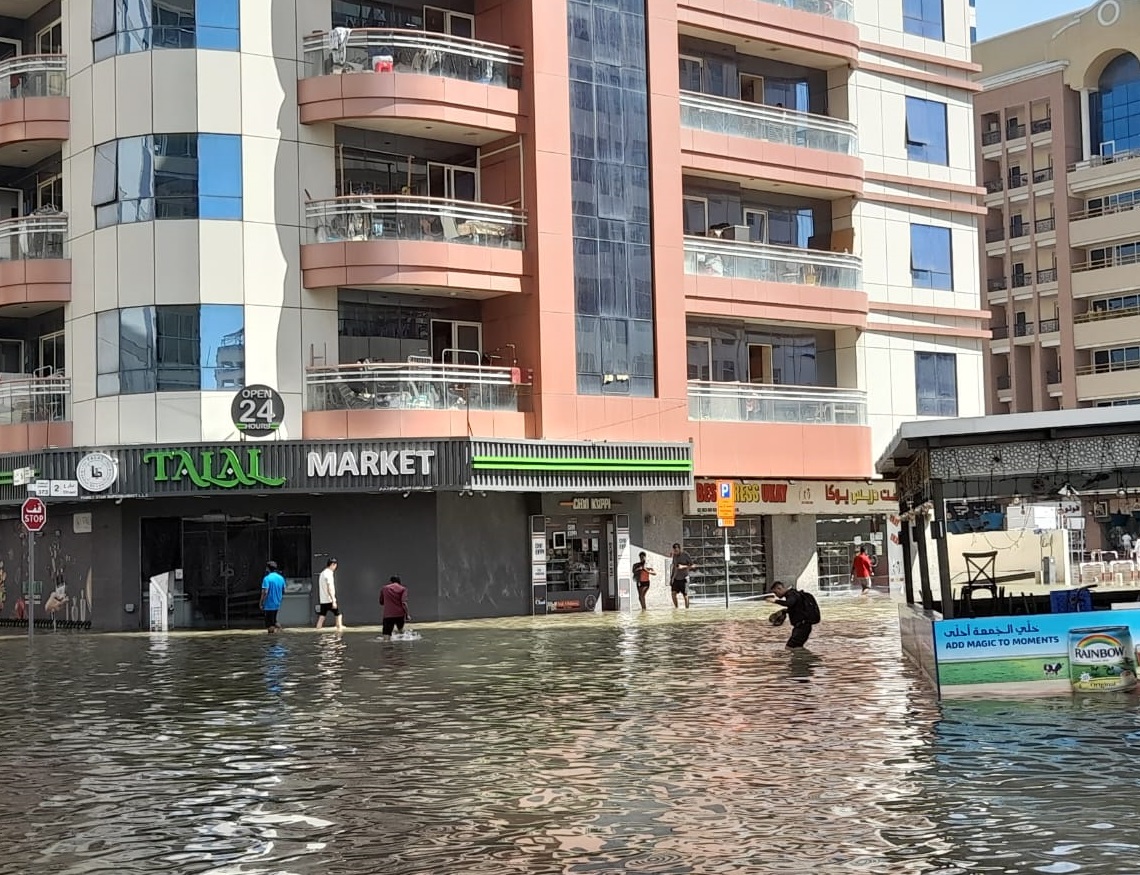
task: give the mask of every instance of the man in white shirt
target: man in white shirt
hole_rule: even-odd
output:
[[[338,603],[335,584],[335,574],[338,564],[336,558],[330,558],[327,563],[319,578],[319,606],[317,610],[319,616],[316,624],[316,628],[323,628],[327,613],[332,612],[336,620],[336,627],[338,631],[343,629],[343,620]]]

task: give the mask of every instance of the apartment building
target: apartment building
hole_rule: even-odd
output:
[[[883,581],[891,574],[891,487],[872,483],[873,461],[904,419],[980,414],[988,313],[979,304],[979,191],[975,182],[970,45],[973,8],[963,0],[233,0],[0,0],[9,91],[0,102],[0,164],[11,217],[0,222],[4,379],[0,386],[0,495],[7,517],[0,530],[11,582],[0,618],[25,615],[17,506],[30,489],[48,498],[52,563],[41,579],[68,595],[65,620],[116,629],[146,625],[150,581],[166,573],[175,626],[230,626],[256,622],[256,586],[265,558],[275,558],[290,581],[283,622],[307,622],[314,574],[335,554],[348,614],[372,618],[376,583],[397,570],[412,584],[420,619],[620,608],[629,604],[631,551],[644,546],[667,574],[662,554],[677,540],[698,559],[690,584],[699,599],[752,598],[776,577],[808,587],[844,574],[857,543],[874,545]],[[727,574],[713,491],[716,479],[735,480],[738,513]]]
[[[979,81],[984,89],[974,101],[979,179],[986,189],[984,235],[980,243],[986,292],[992,320],[987,362],[987,411],[999,413],[1140,404],[1140,282],[1136,280],[1137,244],[1140,240],[1140,135],[1140,60],[1128,49],[1140,35],[1140,10],[1135,3],[1103,0],[1082,11],[976,43],[974,59],[983,66]]]

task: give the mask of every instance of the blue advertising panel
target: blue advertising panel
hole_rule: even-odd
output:
[[[943,696],[1004,693],[1125,692],[1136,687],[1137,645],[1140,641],[1140,610],[1121,610],[937,621],[934,625],[935,650],[939,685]]]

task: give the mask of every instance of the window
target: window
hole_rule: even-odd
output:
[[[164,48],[190,48],[237,51],[240,45],[239,17],[239,0],[92,0],[91,37],[94,44],[94,59],[98,61],[118,55]]]
[[[1140,369],[1140,346],[1125,347],[1093,351],[1093,373],[1102,373]]]
[[[683,206],[683,230],[685,235],[703,235],[707,232],[708,224],[708,204],[707,199],[698,197],[684,196],[682,200]]]
[[[97,314],[97,395],[103,396],[173,391],[192,391],[239,388],[244,385],[244,308],[239,305],[165,305],[106,311]]]
[[[906,138],[908,158],[928,163],[948,165],[948,156],[947,108],[944,103],[912,97],[906,97]]]
[[[917,414],[921,416],[939,416],[954,417],[958,415],[957,383],[956,372],[956,355],[948,353],[915,352]]]
[[[692,381],[709,381],[711,376],[711,339],[688,337],[687,342],[687,380]]]
[[[911,263],[912,283],[916,287],[946,290],[953,290],[952,246],[950,229],[925,225],[911,224]]]
[[[233,135],[203,134],[159,134],[113,141],[96,146],[92,201],[96,209],[97,228],[156,219],[203,219],[240,220],[242,216],[242,149],[240,137]]]
[[[62,54],[62,21],[58,19],[36,34],[36,53],[42,55],[55,55]]]
[[[906,33],[940,41],[944,40],[943,0],[903,0],[903,19],[904,29]]]
[[[702,81],[703,61],[697,57],[682,55],[679,58],[679,83],[681,91],[688,91],[696,93],[702,93]]]

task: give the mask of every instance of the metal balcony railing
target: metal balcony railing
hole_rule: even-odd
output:
[[[1006,291],[1009,286],[1008,278],[1004,277],[991,278],[987,280],[987,290],[990,292]]]
[[[689,419],[698,421],[753,422],[835,425],[867,425],[867,394],[861,390],[805,386],[792,386],[690,381],[688,385]]]
[[[67,57],[62,55],[24,55],[10,58],[0,63],[0,100],[48,97],[61,97],[67,95]]]
[[[991,326],[991,336],[993,340],[999,340],[1008,339],[1010,335],[1008,325],[1003,325],[999,326]]]
[[[1000,130],[991,130],[982,133],[981,140],[983,146],[988,146],[1000,143],[1002,139],[1001,131]]]
[[[304,49],[308,77],[340,73],[411,73],[517,89],[521,87],[521,72],[525,55],[519,50],[501,45],[447,34],[388,28],[349,29],[344,45],[340,45],[327,33],[319,32],[304,38]]]
[[[1018,189],[1027,186],[1029,181],[1029,174],[1011,174],[1009,177],[1009,184],[1008,186],[1010,190]]]
[[[1077,162],[1068,166],[1068,171],[1071,172],[1098,167],[1108,164],[1126,162],[1140,158],[1140,149],[1118,151],[1108,155],[1096,155],[1087,160]]]
[[[854,156],[858,155],[857,128],[854,123],[825,116],[799,112],[743,101],[685,91],[681,91],[681,126],[688,128]]]
[[[1051,131],[1052,127],[1051,117],[1046,117],[1046,118],[1034,120],[1031,124],[1031,134],[1037,134]]]
[[[984,183],[985,191],[989,194],[997,193],[1002,191],[1004,187],[1003,182],[1001,178],[997,179],[986,180]]]
[[[1011,387],[1011,377],[1008,375],[999,375],[996,379],[996,383],[998,390],[1009,390]]]
[[[377,241],[432,241],[506,248],[523,248],[525,215],[514,207],[446,199],[397,195],[350,195],[307,203],[306,211],[310,243]]]
[[[1031,285],[1033,277],[1033,273],[1022,273],[1020,274],[1014,274],[1012,278],[1012,288],[1023,288]]]
[[[1062,378],[1059,370],[1047,370],[1045,376],[1047,385],[1055,385],[1060,383]]]
[[[854,5],[853,0],[761,0],[777,6],[823,15],[841,21],[850,22],[854,20]]]
[[[70,380],[62,372],[45,376],[31,376],[0,379],[0,425],[65,421],[68,417],[68,406],[71,388]]]
[[[1053,232],[1056,228],[1056,223],[1055,218],[1051,217],[1038,220],[1034,223],[1035,232],[1039,234]]]
[[[1059,319],[1040,320],[1038,327],[1040,334],[1045,334],[1054,333],[1059,331]]]
[[[1106,204],[1101,206],[1074,212],[1070,216],[1070,221],[1076,221],[1108,215],[1132,211],[1140,207],[1140,202],[1136,201],[1131,201],[1124,203]]]
[[[1011,225],[1009,229],[1009,239],[1015,239],[1020,238],[1028,235],[1029,232],[1027,224],[1022,223],[1022,224]]]
[[[708,275],[769,282],[812,285],[838,289],[859,290],[862,286],[862,262],[857,256],[790,247],[720,240],[714,238],[684,237],[685,272],[690,275]]]
[[[1075,315],[1073,319],[1074,323],[1079,324],[1139,316],[1140,316],[1140,307],[1131,307],[1108,310],[1091,310],[1085,313]]]
[[[1076,370],[1076,374],[1080,376],[1086,376],[1094,374],[1098,374],[1111,373],[1134,370],[1140,370],[1140,359],[1125,359],[1080,366]]]
[[[42,212],[37,214],[16,218],[0,220],[0,261],[10,261],[64,258],[68,233],[68,214],[56,212]]]
[[[1006,132],[1006,136],[1007,140],[1012,140],[1024,137],[1026,133],[1026,128],[1025,124],[1018,124],[1014,125],[1007,125]]]
[[[1056,268],[1049,269],[1044,269],[1037,272],[1037,280],[1038,284],[1045,284],[1055,282],[1058,280],[1058,272]]]
[[[450,410],[517,411],[520,391],[524,388],[523,373],[520,368],[409,362],[405,363],[375,363],[310,369],[306,374],[307,411],[391,409],[395,410]]]
[[[1035,333],[1035,326],[1033,322],[1025,322],[1023,323],[1015,323],[1014,328],[1014,337],[1032,337]]]
[[[1140,262],[1140,253],[1134,252],[1119,253],[1111,250],[1103,256],[1085,262],[1075,263],[1072,267],[1072,272],[1083,272],[1104,269],[1112,267],[1127,266]]]
[[[986,243],[991,243],[1001,241],[1005,239],[1005,233],[1003,228],[987,228],[985,234]]]
[[[1054,170],[1052,166],[1033,171],[1033,183],[1038,184],[1054,180]]]

